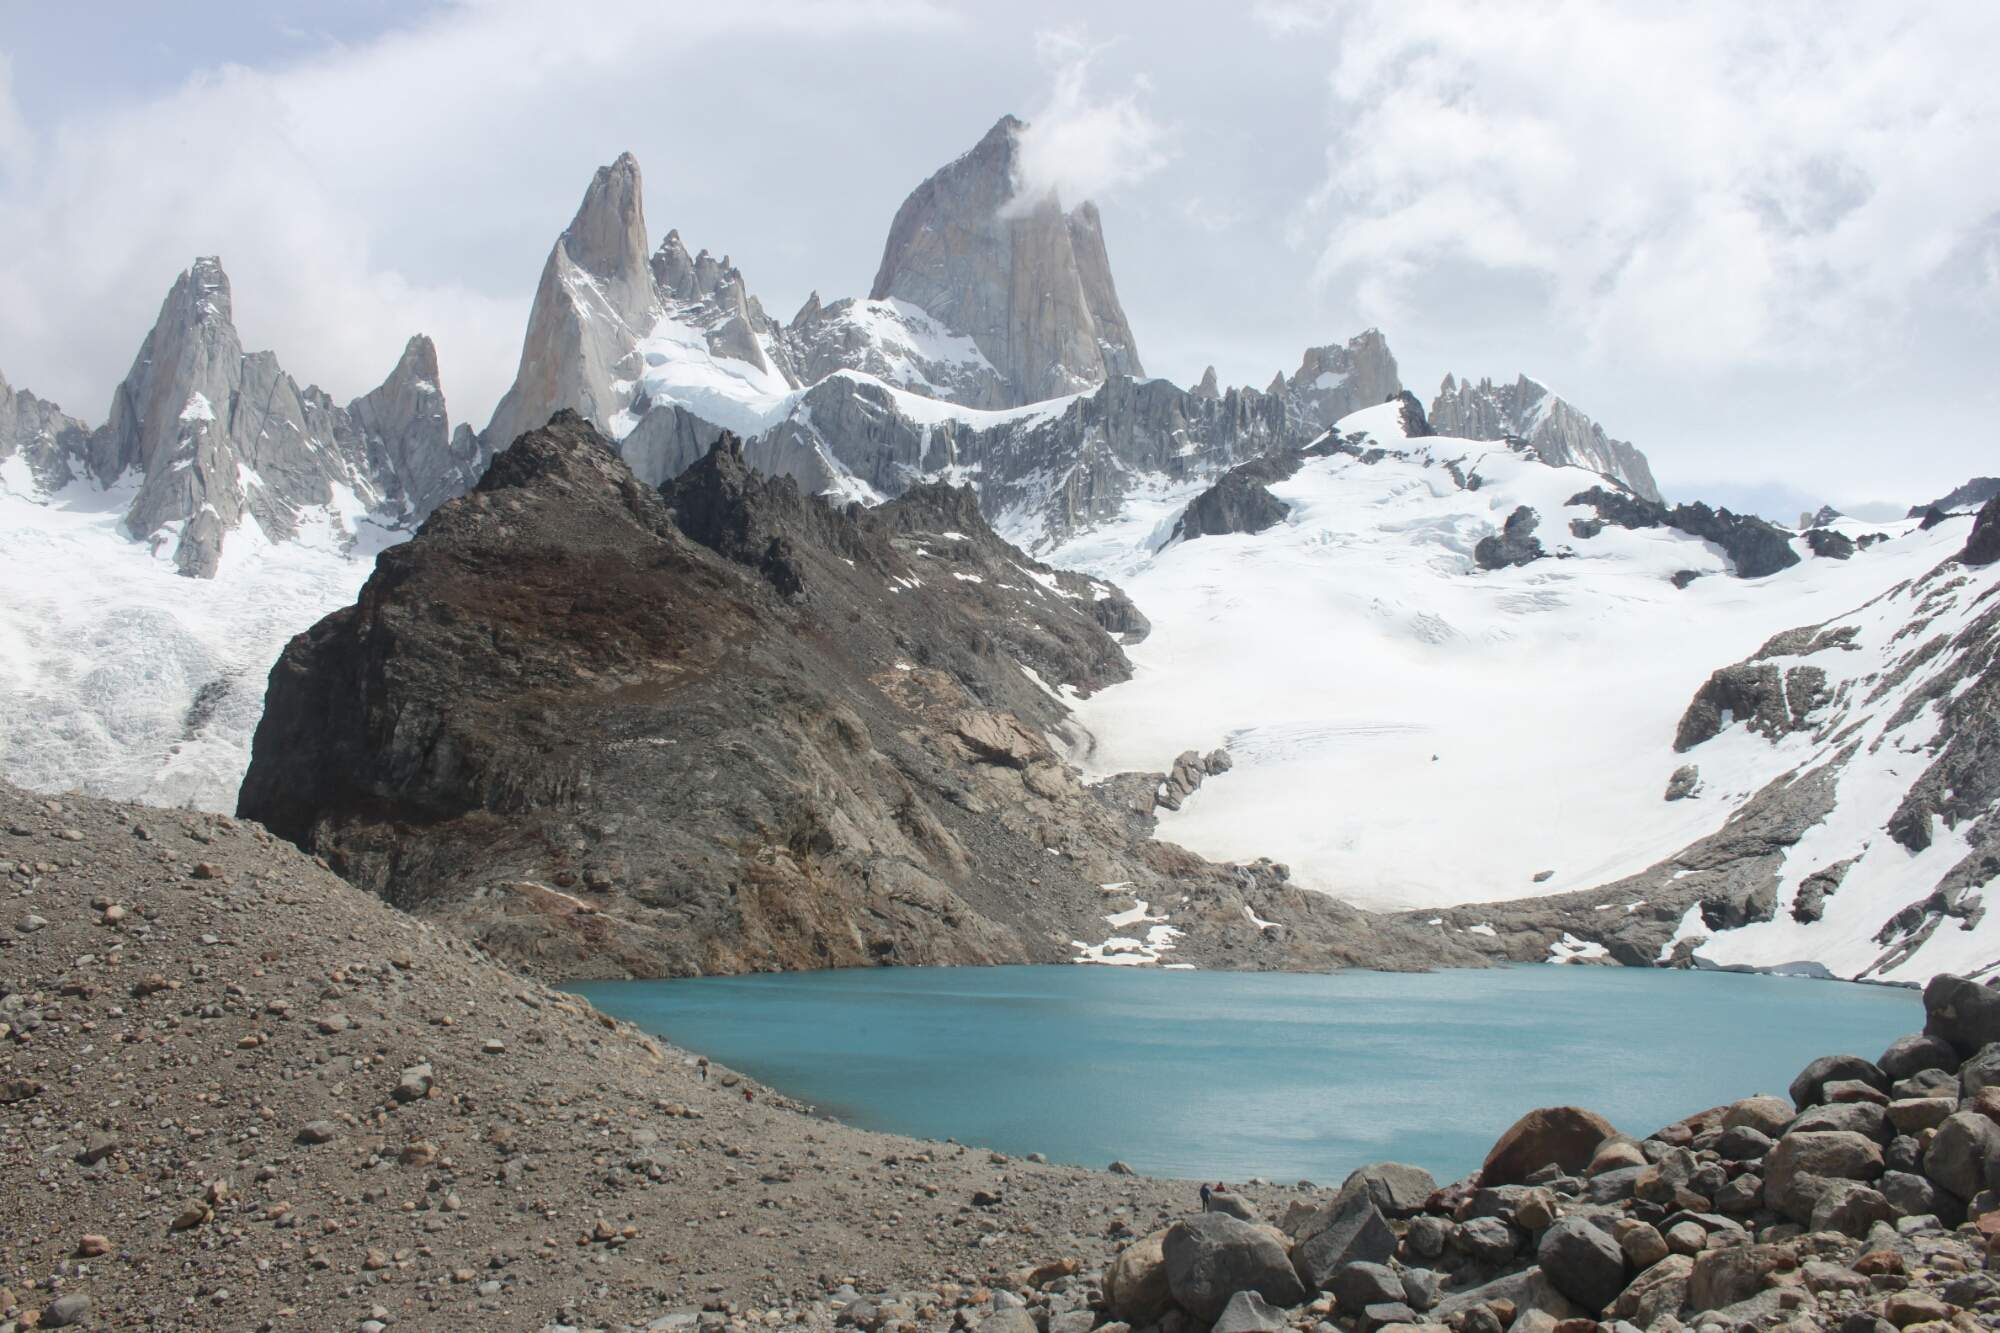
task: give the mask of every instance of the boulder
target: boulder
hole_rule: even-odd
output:
[[[1948,1041],[1927,1033],[1916,1033],[1899,1038],[1888,1047],[1875,1063],[1892,1082],[1902,1080],[1927,1069],[1939,1069],[1955,1073],[1960,1059]]]
[[[1858,1239],[1865,1239],[1877,1222],[1893,1222],[1897,1211],[1880,1191],[1857,1182],[1841,1180],[1830,1182],[1815,1200],[1808,1225],[1809,1230],[1815,1232],[1836,1232]]]
[[[1332,1209],[1323,1226],[1315,1223],[1310,1233],[1292,1250],[1291,1263],[1298,1278],[1309,1288],[1326,1291],[1341,1268],[1357,1262],[1384,1263],[1394,1254],[1398,1239],[1368,1193],[1364,1191],[1350,1195]]]
[[[1230,1192],[1214,1192],[1208,1201],[1208,1211],[1220,1213],[1248,1222],[1255,1223],[1260,1220],[1248,1203],[1239,1196]]]
[[[1593,1177],[1616,1170],[1647,1165],[1645,1157],[1638,1144],[1626,1139],[1613,1139],[1605,1142],[1597,1149],[1587,1167],[1586,1174]]]
[[[1692,1258],[1686,1305],[1696,1313],[1720,1309],[1752,1298],[1764,1289],[1773,1274],[1797,1268],[1797,1256],[1789,1247],[1769,1244],[1731,1246],[1707,1251]]]
[[[1670,1255],[1639,1274],[1625,1289],[1613,1304],[1611,1313],[1618,1319],[1626,1320],[1641,1328],[1653,1328],[1661,1317],[1677,1314],[1686,1302],[1694,1260],[1686,1255]]]
[[[1529,1175],[1548,1164],[1555,1164],[1566,1174],[1585,1172],[1603,1141],[1618,1135],[1614,1127],[1602,1117],[1582,1108],[1562,1106],[1531,1110],[1506,1130],[1490,1149],[1478,1176],[1482,1186],[1524,1183]]]
[[[1780,1140],[1764,1160],[1766,1205],[1802,1224],[1810,1222],[1813,1207],[1827,1180],[1840,1179],[1870,1181],[1880,1176],[1883,1168],[1882,1148],[1871,1139],[1850,1131],[1791,1133]]]
[[[1404,1301],[1406,1297],[1404,1282],[1393,1270],[1381,1263],[1355,1262],[1343,1266],[1334,1276],[1331,1292],[1335,1299],[1337,1309],[1343,1314],[1356,1314],[1369,1305]]]
[[[1336,1209],[1356,1193],[1365,1192],[1385,1217],[1401,1219],[1413,1216],[1423,1211],[1427,1200],[1437,1189],[1436,1181],[1428,1171],[1409,1165],[1385,1162],[1362,1167],[1351,1173],[1343,1184],[1335,1201]]]
[[[1722,1127],[1726,1129],[1740,1127],[1750,1128],[1774,1139],[1783,1133],[1786,1127],[1797,1113],[1797,1108],[1783,1098],[1761,1095],[1741,1100],[1731,1105],[1723,1116]]]
[[[1722,1214],[1740,1216],[1756,1212],[1763,1205],[1764,1183],[1762,1177],[1755,1174],[1745,1173],[1734,1178],[1712,1197],[1713,1206]]]
[[[1213,1333],[1273,1333],[1287,1326],[1283,1312],[1272,1307],[1254,1290],[1244,1290],[1236,1293],[1229,1299],[1213,1327]]]
[[[1470,1220],[1460,1225],[1452,1238],[1460,1250],[1478,1263],[1495,1266],[1510,1262],[1519,1246],[1519,1236],[1511,1225],[1495,1216]]]
[[[1026,1309],[1017,1306],[997,1308],[980,1321],[977,1327],[977,1333],[1040,1333],[1036,1320]]]
[[[1899,1171],[1885,1171],[1876,1186],[1899,1216],[1936,1216],[1946,1227],[1956,1227],[1964,1219],[1965,1205],[1957,1197],[1940,1188],[1923,1175]]]
[[[1939,973],[1924,987],[1923,1000],[1926,1013],[1924,1033],[1947,1042],[1961,1057],[1970,1056],[1989,1044],[2000,1040],[2000,991],[1959,976]]]
[[[1157,1322],[1172,1305],[1172,1296],[1167,1277],[1163,1247],[1166,1231],[1159,1231],[1149,1235],[1123,1249],[1106,1268],[1102,1284],[1106,1307],[1113,1319],[1127,1323],[1136,1328]]]
[[[1580,1312],[1537,1265],[1448,1296],[1429,1313],[1433,1322],[1447,1322],[1476,1308],[1494,1306],[1504,1302],[1517,1312],[1513,1328],[1521,1328],[1520,1320],[1537,1311],[1558,1320],[1571,1318]]]
[[[1537,1249],[1537,1262],[1558,1291],[1590,1312],[1599,1312],[1614,1301],[1625,1285],[1625,1256],[1617,1240],[1591,1222],[1578,1218],[1567,1218],[1556,1223],[1545,1232]]]
[[[1634,1271],[1644,1271],[1668,1256],[1669,1246],[1659,1230],[1649,1223],[1634,1218],[1623,1218],[1614,1225],[1614,1234],[1629,1264]]]
[[[1851,1132],[1885,1143],[1891,1136],[1884,1106],[1864,1102],[1824,1102],[1803,1112],[1788,1127],[1786,1133]]]
[[[1968,1200],[2000,1179],[2000,1126],[1983,1115],[1970,1111],[1960,1111],[1949,1116],[1939,1125],[1923,1159],[1923,1173],[1933,1183],[1963,1200]]]
[[[1854,1055],[1831,1055],[1814,1060],[1791,1082],[1789,1092],[1795,1105],[1801,1110],[1817,1105],[1825,1100],[1824,1087],[1827,1083],[1842,1080],[1857,1080],[1885,1093],[1890,1085],[1889,1079],[1872,1063]]]
[[[1208,1213],[1181,1220],[1168,1230],[1161,1244],[1168,1284],[1174,1303],[1203,1323],[1214,1323],[1236,1292],[1253,1291],[1279,1307],[1289,1308],[1303,1303],[1308,1295],[1282,1245],[1265,1229],[1222,1214]]]
[[[1982,1048],[1965,1061],[1958,1070],[1958,1086],[1961,1098],[1970,1098],[1984,1088],[2000,1086],[2000,1043],[1994,1043]]]
[[[1886,1109],[1888,1121],[1897,1134],[1913,1135],[1935,1128],[1957,1109],[1956,1101],[1941,1097],[1901,1099],[1891,1102]]]
[[[1774,1144],[1774,1138],[1748,1125],[1737,1125],[1724,1130],[1716,1142],[1715,1150],[1723,1159],[1731,1161],[1750,1161],[1760,1159],[1766,1155]]]

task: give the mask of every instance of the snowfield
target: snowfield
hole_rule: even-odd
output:
[[[1813,558],[1764,580],[1737,580],[1714,547],[1674,530],[1607,527],[1592,539],[1572,537],[1568,522],[1595,512],[1565,501],[1603,481],[1584,469],[1549,467],[1497,444],[1435,437],[1405,441],[1393,409],[1373,408],[1341,422],[1395,452],[1372,465],[1346,455],[1308,461],[1295,477],[1270,488],[1292,511],[1263,534],[1213,536],[1161,545],[1194,487],[1158,491],[1133,507],[1125,521],[1057,548],[1051,559],[1119,582],[1153,624],[1150,637],[1130,649],[1135,678],[1076,704],[1086,739],[1075,756],[1091,775],[1169,767],[1182,750],[1227,746],[1236,766],[1161,819],[1161,836],[1221,861],[1267,856],[1287,863],[1299,883],[1375,909],[1439,906],[1586,888],[1643,868],[1716,828],[1731,809],[1797,759],[1738,729],[1685,756],[1672,749],[1678,718],[1711,671],[1750,655],[1774,632],[1834,617],[1933,567],[1964,543],[1963,522],[1919,534],[1911,523],[1859,527],[1896,535],[1847,561]],[[1472,549],[1522,504],[1541,515],[1538,537],[1556,558],[1491,573],[1476,568]],[[1697,800],[1664,801],[1668,775],[1696,758],[1705,784]],[[1705,574],[1682,591],[1669,580],[1681,569]],[[1445,462],[1484,484],[1462,490]]]
[[[302,514],[300,539],[273,544],[249,521],[231,533],[214,580],[181,577],[172,565],[173,532],[149,545],[131,540],[121,524],[138,481],[101,490],[79,482],[52,496],[37,496],[23,468],[0,475],[0,672],[0,772],[25,787],[49,791],[78,790],[165,806],[233,811],[270,670],[286,642],[329,612],[352,603],[381,549],[406,535],[321,509]]]

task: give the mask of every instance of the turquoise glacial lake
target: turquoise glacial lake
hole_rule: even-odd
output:
[[[1409,1161],[1449,1180],[1475,1169],[1499,1131],[1533,1106],[1569,1103],[1593,1108],[1635,1136],[1721,1102],[1784,1087],[1811,1058],[1839,1052],[1875,1058],[1894,1038],[1922,1027],[1921,1000],[1908,990],[1756,975],[1543,965],[1416,974],[1350,972],[1322,975],[1142,971],[1074,966],[858,970],[573,986],[598,1007],[861,1127],[1100,1167],[1120,1158],[1146,1174],[1192,1179],[1338,1182],[1353,1167],[1379,1160]]]

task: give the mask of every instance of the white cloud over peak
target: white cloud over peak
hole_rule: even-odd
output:
[[[1020,134],[1015,206],[1038,200],[1053,191],[1067,206],[1136,184],[1162,168],[1170,159],[1170,131],[1142,104],[1149,89],[1144,76],[1136,77],[1124,93],[1106,96],[1092,87],[1093,67],[1107,45],[1094,45],[1082,29],[1038,31],[1035,38],[1037,56],[1052,80],[1049,91]]]

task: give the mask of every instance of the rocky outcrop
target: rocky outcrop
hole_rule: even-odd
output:
[[[1975,477],[1943,496],[1929,503],[1911,506],[1906,516],[1910,518],[1922,518],[1932,510],[1946,513],[1975,509],[2000,494],[2000,477]]]
[[[1621,483],[1648,500],[1658,502],[1661,497],[1645,456],[1636,446],[1609,437],[1596,423],[1541,383],[1523,375],[1511,384],[1496,384],[1490,379],[1460,381],[1447,373],[1432,404],[1428,422],[1436,434],[1482,440],[1521,439],[1550,465],[1573,465],[1596,471]]]
[[[1104,882],[1174,904],[1175,957],[1257,967],[1438,958],[1420,934],[1289,887],[1282,866],[1213,866],[1149,837],[1165,776],[1147,773],[1085,788],[1052,741],[1067,725],[1061,690],[1092,692],[1130,670],[1103,621],[1118,618],[1115,588],[1041,566],[994,535],[967,490],[919,485],[879,509],[835,508],[786,478],[761,475],[730,436],[660,493],[641,483],[585,420],[566,413],[500,455],[472,494],[442,506],[413,541],[384,552],[359,601],[294,640],[275,669],[239,807],[393,902],[436,917],[524,965],[575,975],[673,975],[781,967],[1067,960],[1109,933]]]
[[[24,390],[17,391],[0,375],[0,489],[53,492],[74,481],[87,448],[88,430],[84,423],[62,412],[58,406]],[[9,472],[8,460],[18,460],[18,471]]]
[[[1679,504],[1671,508],[1651,500],[1625,492],[1594,487],[1570,498],[1569,505],[1588,505],[1596,510],[1599,522],[1634,529],[1669,527],[1713,543],[1729,557],[1737,577],[1756,578],[1775,573],[1800,562],[1787,533],[1759,517],[1735,514],[1727,509],[1713,509],[1701,502]],[[1589,533],[1577,531],[1575,535],[1588,537]]]
[[[870,294],[871,300],[903,300],[926,312],[951,332],[969,337],[1000,376],[1009,406],[1091,389],[1112,376],[1142,377],[1144,373],[1112,280],[1098,212],[1087,200],[1068,212],[1053,194],[1018,198],[1020,121],[1005,116],[968,152],[920,184],[897,211]]]
[[[1177,521],[1168,540],[1189,540],[1206,535],[1261,532],[1283,521],[1291,508],[1271,494],[1267,486],[1295,475],[1302,461],[1298,455],[1276,455],[1247,462],[1229,470],[1213,485],[1194,498]]]
[[[388,526],[412,526],[445,497],[468,487],[484,457],[467,431],[451,435],[430,339],[413,337],[385,384],[342,408],[316,387],[300,388],[270,352],[244,353],[233,321],[230,283],[218,259],[202,257],[178,277],[112,401],[106,423],[85,436],[80,424],[25,392],[0,394],[0,458],[17,454],[26,463],[29,490],[47,494],[78,480],[102,488],[124,479],[138,483],[123,523],[129,535],[164,551],[184,575],[214,576],[228,535],[250,519],[271,542],[291,540],[316,510],[346,539],[358,511]]]
[[[1963,564],[1974,566],[1987,566],[2000,559],[2000,493],[1984,501],[1965,545],[1958,558]]]
[[[1396,362],[1381,331],[1370,328],[1348,340],[1346,344],[1306,348],[1298,370],[1272,387],[1282,394],[1293,417],[1307,433],[1322,431],[1350,413],[1394,399],[1404,392]]]
[[[1539,524],[1539,515],[1531,507],[1519,506],[1506,519],[1500,532],[1481,538],[1475,547],[1474,562],[1482,569],[1495,570],[1524,565],[1544,557],[1546,552],[1534,534]]]

